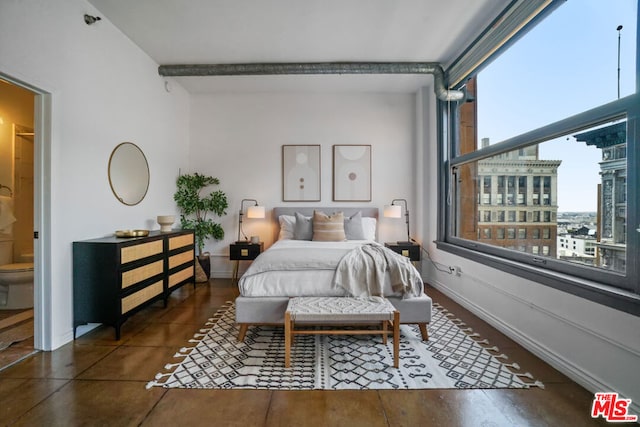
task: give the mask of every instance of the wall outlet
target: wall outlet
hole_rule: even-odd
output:
[[[461,277],[462,271],[460,266],[456,266],[454,267],[455,275],[459,277],[460,275]]]

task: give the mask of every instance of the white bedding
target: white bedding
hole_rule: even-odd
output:
[[[336,267],[341,259],[350,251],[368,241],[323,242],[300,240],[279,240],[266,251],[257,257],[239,281],[240,295],[247,297],[268,297],[327,296],[347,296],[346,291],[342,288],[333,285],[333,281]],[[400,295],[392,291],[388,271],[384,281],[384,296]]]

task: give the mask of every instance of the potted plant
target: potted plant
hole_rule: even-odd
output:
[[[211,238],[218,240],[224,239],[224,231],[221,225],[207,215],[211,213],[219,217],[226,214],[228,203],[226,194],[220,190],[212,191],[207,196],[200,193],[207,187],[221,184],[218,178],[197,173],[179,175],[176,183],[177,189],[174,195],[174,199],[181,211],[180,220],[183,229],[194,229],[196,244],[198,251],[198,260],[208,279],[210,275],[210,259],[208,253],[203,254],[205,241]]]

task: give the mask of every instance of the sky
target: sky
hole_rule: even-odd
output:
[[[478,138],[489,138],[492,144],[499,142],[614,100],[618,97],[618,36],[620,32],[620,97],[635,93],[636,78],[637,0],[568,0],[478,74],[477,83],[478,121]],[[558,172],[558,208],[559,212],[576,211],[596,211],[597,185],[600,181],[598,163],[601,159],[601,150],[569,137],[563,137],[540,145],[540,159],[563,160]],[[616,31],[619,25],[623,26],[621,32]]]

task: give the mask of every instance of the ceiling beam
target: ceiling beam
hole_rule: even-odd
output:
[[[330,75],[353,74],[430,74],[434,76],[434,90],[439,99],[445,101],[456,101],[462,99],[465,94],[461,91],[448,90],[444,83],[444,72],[440,64],[431,62],[322,62],[320,63],[255,63],[233,64],[190,64],[160,65],[158,71],[161,76],[172,77],[215,76],[246,76],[269,75]]]

